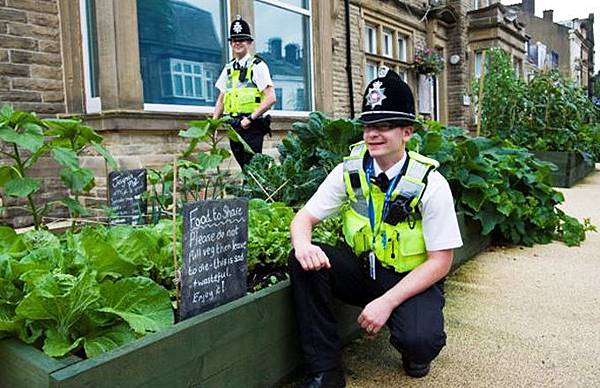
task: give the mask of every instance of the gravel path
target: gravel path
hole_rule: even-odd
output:
[[[590,233],[581,247],[569,248],[559,242],[527,248],[493,248],[460,267],[446,282],[447,301],[445,310],[448,344],[432,365],[432,372],[424,379],[409,379],[401,370],[400,357],[387,341],[388,333],[383,331],[374,339],[360,338],[344,349],[344,355],[349,387],[519,387],[523,386],[576,387],[600,387],[600,233]],[[577,218],[591,217],[593,223],[600,227],[600,164],[597,171],[578,183],[573,189],[561,189],[566,199],[563,209]]]

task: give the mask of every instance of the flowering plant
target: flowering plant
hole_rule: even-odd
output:
[[[438,51],[432,48],[417,48],[416,51],[414,64],[416,69],[419,74],[431,74],[436,75],[442,72],[444,67],[444,59],[438,52]]]

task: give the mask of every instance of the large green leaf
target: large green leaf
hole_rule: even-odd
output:
[[[0,255],[4,253],[8,254],[20,252],[25,250],[25,247],[23,243],[22,237],[15,232],[15,230],[10,227],[6,226],[0,226]]]
[[[204,153],[199,153],[197,159],[198,163],[205,169],[209,170],[218,167],[225,158],[221,155],[219,154],[210,154],[206,153],[202,152]]]
[[[41,186],[38,180],[28,177],[19,177],[10,180],[3,186],[7,195],[15,197],[25,197],[39,190]]]
[[[41,247],[41,248],[34,250],[20,260],[12,265],[12,268],[15,276],[20,276],[28,271],[37,270],[43,270],[50,273],[53,269],[62,267],[65,259],[61,248]]]
[[[61,178],[67,187],[75,193],[80,193],[87,192],[94,187],[94,175],[92,170],[88,168],[63,168],[61,171]]]
[[[85,338],[80,337],[73,341],[68,334],[60,332],[56,329],[52,327],[46,330],[46,338],[43,347],[43,351],[48,355],[52,357],[63,357],[68,353],[78,348],[84,339]]]
[[[97,152],[103,157],[111,169],[116,170],[118,170],[119,166],[118,164],[105,146],[98,142],[94,142],[92,143]]]
[[[46,230],[34,230],[21,235],[23,242],[28,250],[31,251],[42,248],[53,248],[60,249],[61,247],[59,238],[54,234]]]
[[[108,351],[119,347],[123,345],[136,340],[138,338],[127,324],[121,324],[86,338],[85,339],[84,347],[87,357],[91,358]]]
[[[0,167],[0,187],[2,187],[9,181],[18,176],[15,170],[10,166],[4,166]]]
[[[66,148],[60,147],[53,147],[52,152],[53,158],[62,166],[64,167],[76,169],[80,167],[78,155],[72,150]]]
[[[23,126],[22,131],[20,132],[8,126],[0,128],[0,139],[7,142],[15,144],[32,152],[35,152],[43,146],[44,142],[44,138],[43,131],[40,126],[34,123],[24,123]]]
[[[168,291],[148,278],[142,277],[136,277],[119,280],[115,283],[108,281],[101,284],[101,293],[104,307],[100,308],[98,311],[114,314],[125,320],[136,333],[143,334],[156,331],[171,326],[174,322],[174,317],[169,295]]]
[[[69,211],[72,215],[79,216],[86,216],[90,215],[90,212],[82,205],[77,201],[74,199],[70,197],[66,197],[61,200],[61,201],[69,210]]]
[[[92,270],[97,271],[98,280],[101,280],[108,276],[119,278],[133,274],[136,270],[136,266],[132,261],[128,260],[119,254],[110,244],[105,241],[98,241],[95,234],[90,233],[80,236],[80,245],[83,251],[85,258],[85,264]]]
[[[133,228],[129,226],[117,226],[110,229],[109,234],[109,242],[117,251],[120,255],[129,261],[148,269],[152,266],[153,261],[153,257],[157,255],[159,251],[158,240],[158,236],[148,229]]]
[[[6,335],[15,331],[16,327],[16,318],[14,310],[14,307],[9,305],[0,303],[0,338],[2,338],[4,332],[5,336]]]
[[[70,341],[70,335],[77,323],[92,311],[99,298],[99,288],[94,274],[87,270],[77,277],[71,275],[50,273],[37,277],[30,285],[33,289],[20,303],[16,310],[17,317],[35,321],[46,320],[54,322],[51,333],[52,337],[48,345],[53,353],[59,353],[62,349],[71,347],[76,341]]]
[[[197,139],[201,139],[205,137],[209,132],[210,126],[210,122],[206,121],[194,121],[187,124],[192,125],[186,131],[182,130],[179,132],[179,136],[187,138]]]

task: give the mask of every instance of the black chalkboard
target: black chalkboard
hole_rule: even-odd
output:
[[[132,170],[112,171],[108,177],[109,201],[109,206],[112,210],[114,214],[111,220],[111,224],[128,224],[133,225],[144,224],[145,217],[147,210],[147,202],[142,198],[147,188],[146,175],[146,169],[136,169]]]
[[[183,259],[181,273],[181,299],[178,317],[182,320],[206,311],[245,295],[247,286],[247,243],[248,231],[247,227],[248,203],[246,199],[236,198],[232,199],[204,201],[183,204]]]

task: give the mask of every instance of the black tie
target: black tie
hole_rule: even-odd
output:
[[[375,184],[382,190],[380,191],[386,192],[389,186],[390,182],[386,174],[382,172],[375,179]]]

